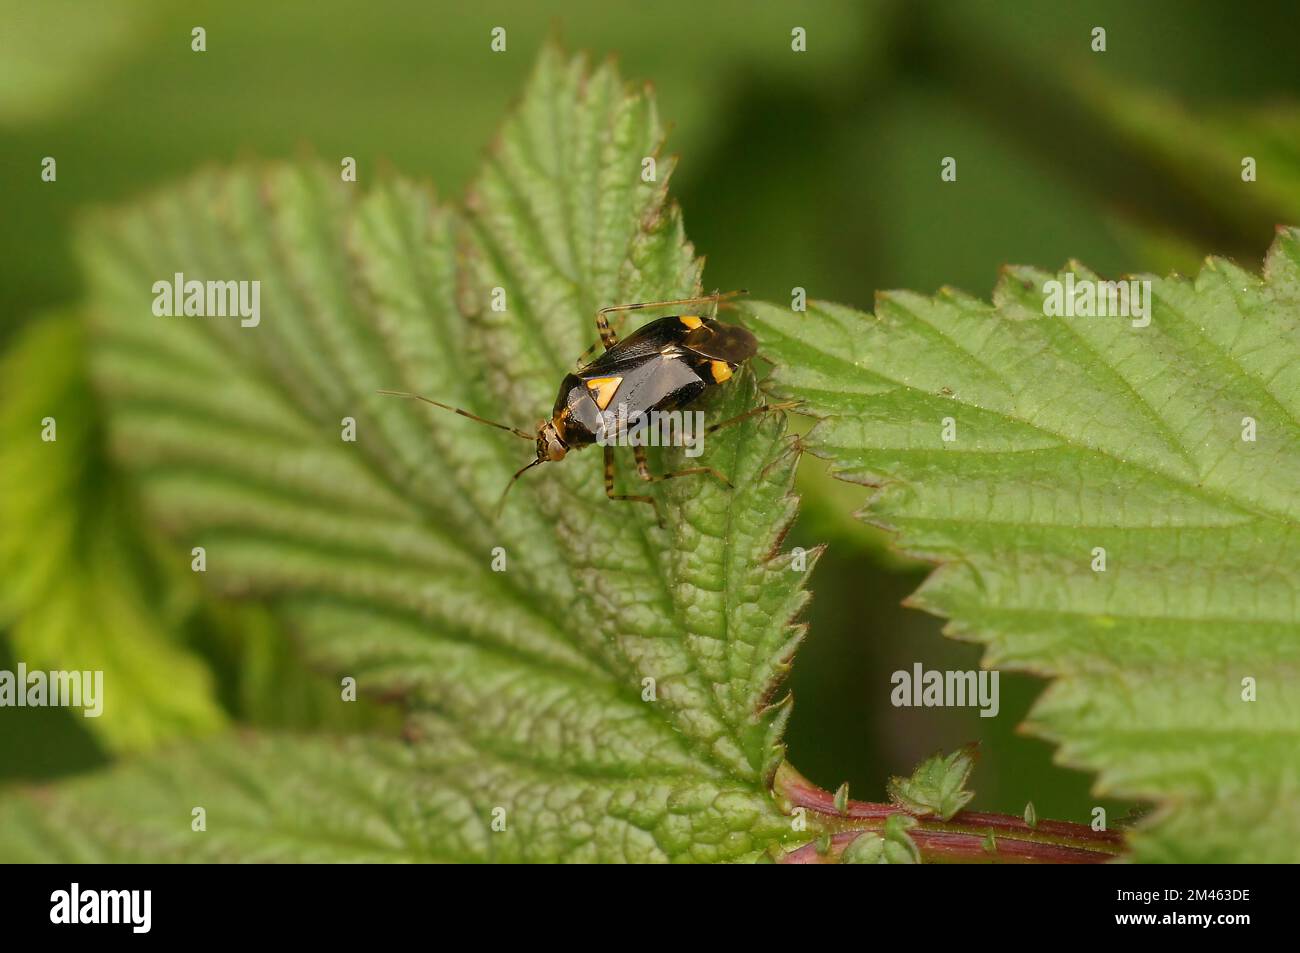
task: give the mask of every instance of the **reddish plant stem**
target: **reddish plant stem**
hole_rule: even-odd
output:
[[[919,824],[909,832],[924,861],[946,863],[979,862],[1022,863],[1102,863],[1120,855],[1125,845],[1121,831],[1096,831],[1087,825],[1043,819],[1032,828],[1021,818],[993,813],[962,811],[945,821],[935,817],[914,816]],[[809,822],[830,833],[830,849],[822,854],[814,842],[784,855],[782,863],[835,863],[843,849],[864,831],[881,829],[889,815],[910,813],[894,805],[849,800],[842,813],[836,810],[833,795],[807,781],[787,764],[783,764],[775,780],[776,793],[787,801],[790,809],[801,807],[817,816]],[[993,851],[986,849],[986,837],[993,834]]]

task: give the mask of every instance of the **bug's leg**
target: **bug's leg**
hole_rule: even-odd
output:
[[[692,467],[669,472],[659,475],[655,475],[650,472],[645,447],[635,446],[634,451],[638,473],[643,481],[650,482],[658,482],[679,477],[700,474],[707,474],[713,476],[729,489],[733,488],[731,482],[719,471],[711,467],[704,466]]]
[[[604,483],[606,495],[610,500],[623,501],[644,502],[654,507],[657,521],[663,525],[656,500],[652,496],[642,495],[616,494],[614,485],[615,469],[613,447],[607,445],[604,449]]]
[[[711,297],[712,301],[709,317],[712,319],[716,318],[719,310],[735,310],[736,306],[730,299],[746,294],[746,290],[742,289],[729,292],[723,293],[716,289]]]
[[[617,336],[609,325],[607,316],[612,313],[625,312],[642,309],[711,302],[716,303],[724,299],[748,293],[743,288],[736,291],[684,298],[636,303],[606,307],[597,312],[596,323],[602,341],[607,351],[617,344]]]
[[[594,352],[600,342],[598,341],[589,346],[577,359],[575,363],[575,370],[579,369],[586,363],[588,359]]]
[[[612,309],[603,309],[597,312],[596,319],[596,323],[601,342],[607,351],[613,348],[617,344],[618,339],[616,334],[609,324],[607,314]]]
[[[704,430],[704,434],[711,434],[721,429],[743,421],[749,418],[763,413],[787,410],[798,406],[798,400],[772,404],[764,404],[722,422],[709,426]]]
[[[576,361],[575,370],[580,369],[587,361],[594,352],[598,346],[602,344],[604,339],[602,334],[602,338],[589,346]],[[627,315],[623,314],[618,316],[610,326],[610,332],[614,337],[616,344],[617,338],[617,331],[621,326],[626,316]],[[613,345],[605,345],[607,349]],[[599,327],[599,317],[598,319],[598,329]]]

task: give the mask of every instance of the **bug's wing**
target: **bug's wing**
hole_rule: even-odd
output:
[[[635,366],[658,355],[665,348],[679,343],[687,331],[675,316],[653,320],[620,341],[611,349],[600,355],[582,369],[583,376],[616,373],[631,366]]]
[[[647,359],[604,367],[602,376],[582,376],[596,408],[613,416],[613,421],[621,421],[635,413],[643,414],[655,410],[671,410],[689,403],[706,388],[707,382],[688,358],[687,353],[676,347],[671,347]]]
[[[713,321],[709,321],[686,334],[681,343],[683,348],[711,360],[722,360],[734,368],[750,358],[757,352],[757,343],[753,334],[743,327]]]
[[[653,409],[664,410],[678,407],[690,402],[704,390],[706,383],[696,368],[691,365],[680,350],[673,348],[647,362],[630,375],[623,385],[620,398],[627,401],[630,410],[648,411]]]

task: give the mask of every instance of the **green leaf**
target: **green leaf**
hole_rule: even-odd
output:
[[[211,739],[115,771],[70,782],[34,796],[0,798],[0,854],[6,862],[515,862],[562,858],[581,862],[748,859],[755,843],[777,842],[789,821],[772,818],[744,783],[671,776],[654,783],[643,777],[601,777],[556,784],[551,772],[485,754],[439,718],[420,716],[414,725],[421,743],[412,744],[361,735],[339,738],[273,734]],[[205,831],[194,830],[196,808],[202,808]]]
[[[723,470],[736,488],[695,477],[654,485],[667,525],[660,530],[648,506],[607,501],[593,451],[526,474],[497,523],[491,516],[507,476],[534,455],[533,445],[426,405],[377,395],[380,387],[413,391],[521,426],[549,412],[559,380],[596,335],[593,314],[601,305],[695,293],[701,269],[665,189],[673,161],[660,153],[663,134],[650,96],[624,87],[609,64],[592,70],[549,49],[543,56],[521,105],[503,129],[461,215],[409,182],[384,181],[362,195],[332,170],[313,167],[201,175],[135,209],[98,220],[81,242],[95,310],[95,376],[108,400],[113,445],[181,558],[205,546],[208,582],[225,594],[266,599],[299,635],[309,660],[356,679],[362,691],[403,696],[412,711],[410,752],[382,754],[392,776],[379,789],[393,812],[419,802],[418,852],[461,859],[754,860],[794,834],[768,793],[789,704],[772,702],[803,629],[789,622],[805,604],[804,577],[777,549],[797,507],[791,489],[797,454],[777,416],[756,417],[715,434],[697,461]],[[74,848],[118,857],[127,842],[190,858],[208,851],[189,831],[190,802],[209,804],[210,832],[225,812],[240,818],[220,847],[223,858],[262,856],[265,834],[289,857],[296,840],[308,857],[330,842],[328,824],[281,837],[280,816],[242,803],[244,767],[270,789],[323,756],[275,739],[226,757],[216,748],[217,776],[191,774],[209,755],[145,765],[59,800],[62,810],[139,799],[96,843],[98,825],[68,827],[88,840]],[[152,315],[152,284],[180,272],[190,279],[259,279],[261,321]],[[742,373],[704,407],[720,420],[757,402],[753,376]],[[322,800],[371,784],[366,760],[319,777]],[[624,491],[648,492],[623,460]],[[658,156],[656,182],[641,180],[644,157]],[[676,450],[651,459],[663,470],[681,463]],[[495,808],[508,818],[506,831],[490,830]],[[356,420],[356,441],[342,439],[345,417]],[[494,289],[504,289],[506,310],[493,310]],[[370,856],[369,841],[354,844],[356,858]]]
[[[1267,257],[1263,278],[1213,259],[1195,280],[1153,279],[1151,324],[1135,328],[1127,318],[1045,318],[1043,284],[1056,276],[1025,268],[1007,269],[989,305],[949,290],[931,299],[906,292],[881,295],[874,318],[835,304],[814,304],[805,315],[757,305],[753,316],[765,352],[779,365],[772,390],[801,399],[821,421],[807,441],[843,478],[877,487],[866,517],[894,529],[900,548],[941,563],[911,603],[951,619],[949,634],[986,644],[985,666],[1028,670],[1056,678],[1028,719],[1030,729],[1060,744],[1063,762],[1098,772],[1098,793],[1157,801],[1164,809],[1132,838],[1140,860],[1300,860],[1300,627],[1294,594],[1300,590],[1300,423],[1300,234],[1284,229]],[[1245,416],[1257,422],[1256,441],[1242,440]],[[1243,701],[1243,679],[1254,679],[1258,701]],[[943,441],[944,417],[956,422],[956,441]],[[1094,571],[1096,548],[1106,549],[1106,571]]]
[[[85,380],[85,335],[79,320],[65,315],[41,318],[26,328],[0,364],[0,625],[8,624],[15,657],[31,671],[61,670],[102,672],[101,714],[78,719],[110,750],[140,750],[177,737],[214,731],[226,724],[209,673],[200,659],[174,638],[175,586],[135,531],[135,502],[118,475],[104,468],[95,400]]]
[[[177,748],[170,756],[59,785],[57,797],[9,797],[0,802],[0,853],[7,862],[376,862],[458,860],[469,856],[470,831],[436,844],[429,835],[436,823],[458,825],[463,804],[411,747],[392,741],[358,736],[346,740],[272,735],[212,739]],[[203,808],[205,830],[195,830],[195,808]]]
[[[937,754],[924,761],[909,778],[893,777],[886,788],[892,801],[912,813],[921,816],[933,814],[946,821],[960,811],[975,795],[965,787],[974,763],[977,751],[973,744],[957,750],[947,757]]]

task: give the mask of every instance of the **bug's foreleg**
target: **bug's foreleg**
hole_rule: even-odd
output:
[[[623,501],[644,502],[654,507],[657,521],[662,525],[662,520],[656,500],[652,496],[642,495],[616,494],[614,485],[615,469],[613,447],[607,446],[604,448],[604,483],[606,495],[610,500]]]
[[[707,474],[712,476],[728,488],[733,488],[731,482],[719,471],[711,467],[701,466],[686,468],[657,475],[650,473],[645,447],[635,445],[634,452],[638,473],[643,481],[650,482],[658,482],[679,477],[700,474]]]

